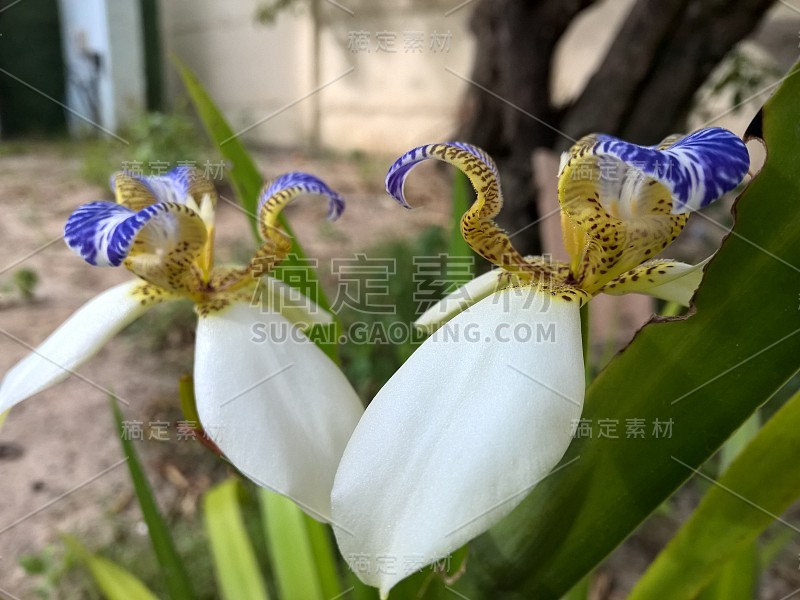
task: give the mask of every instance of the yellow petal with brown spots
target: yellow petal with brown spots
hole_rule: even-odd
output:
[[[703,268],[711,258],[695,265],[664,259],[653,259],[617,277],[603,287],[601,292],[613,295],[621,295],[629,293],[638,293],[650,295],[654,297],[688,306],[694,293],[702,280]]]
[[[502,209],[503,199],[497,169],[491,158],[479,148],[458,142],[435,144],[418,147],[401,156],[391,167],[386,178],[386,190],[403,206],[410,208],[403,195],[403,185],[410,170],[417,164],[425,160],[434,159],[453,165],[467,176],[476,192],[477,198],[461,220],[461,231],[465,240],[474,251],[494,264],[512,272],[523,273],[534,279],[540,275],[513,246],[507,233],[495,224],[494,219]]]
[[[568,220],[563,223],[565,244],[570,252],[571,266],[576,284],[591,293],[596,293],[608,282],[658,253],[671,243],[684,227],[689,214],[672,214],[672,196],[665,186],[653,178],[644,176],[633,167],[612,157],[593,155],[591,150],[596,141],[594,136],[587,136],[573,146],[563,166],[559,179],[559,200]]]

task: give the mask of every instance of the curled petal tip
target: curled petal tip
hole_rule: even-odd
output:
[[[328,209],[327,218],[332,221],[338,219],[345,210],[345,202],[342,196],[336,192],[320,179],[315,176],[301,172],[291,172],[278,177],[264,188],[259,199],[259,212],[266,210],[270,212],[277,210],[278,212],[287,204],[297,197],[303,194],[318,195],[328,199]]]
[[[404,184],[409,172],[418,164],[423,161],[434,157],[431,153],[436,149],[445,146],[454,147],[466,151],[476,157],[488,166],[497,177],[497,171],[493,161],[482,149],[462,142],[448,142],[437,144],[430,144],[416,147],[399,157],[390,168],[385,179],[385,186],[388,193],[402,206],[408,209],[413,208],[404,197]]]
[[[589,151],[594,155],[612,157],[663,184],[672,195],[672,214],[682,214],[701,209],[720,198],[741,183],[749,168],[749,154],[743,141],[730,131],[718,127],[699,130],[673,142],[663,144],[658,149],[634,144],[606,135],[598,135],[596,143]]]
[[[156,203],[137,211],[113,202],[100,201],[82,205],[71,214],[65,226],[64,235],[68,247],[90,264],[97,266],[119,266],[128,257],[139,234],[146,230],[150,241],[157,240],[162,242],[162,248],[151,250],[156,254],[160,252],[171,255],[178,251],[193,256],[205,242],[206,230],[199,216],[185,206],[173,203]]]
[[[155,203],[166,202],[184,204],[190,198],[199,203],[204,196],[209,196],[216,203],[216,192],[212,182],[198,169],[191,165],[180,165],[163,174],[147,176],[128,170],[118,172],[112,175],[110,179],[111,190],[115,195],[117,203],[128,207],[135,211]]]

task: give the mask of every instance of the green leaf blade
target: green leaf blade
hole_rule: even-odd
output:
[[[245,527],[238,500],[238,480],[230,479],[208,490],[203,500],[203,513],[215,567],[215,571],[221,596],[226,600],[269,600],[268,592],[259,568],[254,551]]]
[[[148,534],[162,572],[169,595],[174,600],[190,600],[195,597],[189,576],[181,559],[176,550],[169,530],[159,511],[155,498],[145,475],[133,443],[124,433],[121,410],[113,396],[110,400],[117,431],[119,433],[123,452],[127,459],[127,464],[139,505],[148,528]]]
[[[195,108],[210,138],[229,165],[227,173],[243,211],[248,217],[256,243],[260,243],[257,209],[259,197],[264,181],[252,157],[194,73],[178,58],[172,57]],[[280,214],[279,222],[289,237],[293,240],[292,252],[270,275],[296,287],[324,310],[330,311],[330,303],[320,283],[317,270],[308,266],[305,253],[287,220]],[[321,336],[315,340],[323,351],[335,362],[339,362],[337,341],[341,333],[341,327],[336,316],[333,335]],[[303,269],[304,277],[292,277],[297,274],[297,269]]]
[[[291,500],[265,489],[259,487],[258,492],[266,537],[280,598],[302,598],[308,600],[324,600],[321,583],[318,574],[311,545],[302,512]]]
[[[758,535],[800,496],[800,463],[796,460],[800,452],[800,393],[798,393],[771,418],[751,442],[739,455],[705,496],[696,510],[646,572],[629,596],[629,600],[641,600],[658,596],[677,600],[693,598],[720,571],[727,568],[730,583],[719,585],[732,589],[753,584],[758,557],[754,542]]]
[[[72,536],[64,536],[65,541],[71,550],[89,571],[95,583],[103,594],[109,600],[158,600],[156,596],[137,578],[125,569],[112,561],[91,553]]]

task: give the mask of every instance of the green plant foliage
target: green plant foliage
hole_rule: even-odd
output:
[[[166,584],[169,595],[173,600],[183,599],[190,600],[195,597],[190,580],[182,561],[176,550],[168,528],[161,515],[149,484],[146,478],[132,441],[124,433],[122,414],[115,398],[111,397],[110,401],[117,431],[119,435],[131,478],[142,513],[148,528],[148,533]]]
[[[685,481],[759,406],[772,397],[797,371],[800,352],[800,314],[797,296],[800,285],[800,202],[800,181],[797,177],[800,146],[796,125],[800,120],[800,79],[794,70],[763,109],[763,132],[768,151],[767,163],[736,204],[736,226],[706,270],[704,281],[696,296],[694,314],[687,318],[657,319],[640,331],[631,344],[597,377],[587,392],[584,418],[595,424],[601,419],[616,419],[622,433],[616,438],[583,437],[574,441],[557,470],[542,482],[513,514],[476,544],[478,558],[472,564],[482,569],[489,584],[539,599],[559,598],[594,567]],[[627,419],[645,419],[648,429],[645,439],[624,437]],[[652,436],[654,420],[672,423],[670,436]]]
[[[738,456],[709,491],[691,517],[656,559],[631,593],[629,600],[642,600],[659,596],[677,600],[694,598],[707,582],[723,569],[726,576],[717,579],[708,598],[752,598],[759,562],[754,539],[800,496],[800,464],[797,459],[800,449],[800,392],[774,415]]]
[[[324,600],[322,586],[316,565],[314,555],[302,511],[290,500],[268,490],[260,488],[258,494],[266,537],[280,598],[302,598],[308,600]]]
[[[749,600],[755,592],[758,582],[761,559],[757,542],[755,540],[746,545],[725,564],[719,569],[719,573],[701,593],[697,600]],[[757,434],[761,423],[759,412],[756,412],[729,438],[720,452],[720,461],[719,472],[725,472],[733,461],[748,445]]]
[[[221,597],[227,600],[267,600],[269,596],[257,562],[256,556],[245,526],[238,500],[239,485],[237,479],[229,479],[208,491],[203,498],[203,508],[204,518],[214,562],[216,576]]]
[[[429,257],[446,256],[447,240],[442,228],[435,227],[425,230],[415,241],[395,240],[368,250],[365,254],[371,259],[384,259],[394,271],[385,283],[387,293],[379,295],[379,301],[391,305],[391,309],[386,312],[377,312],[370,306],[348,306],[343,308],[339,314],[344,330],[348,332],[347,341],[341,348],[343,367],[349,379],[362,398],[372,398],[375,394],[413,352],[425,336],[414,329],[413,322],[428,306],[450,291],[438,273],[415,273],[414,257]],[[424,293],[415,300],[415,294],[420,291]],[[424,304],[419,302],[424,295]]]
[[[203,169],[210,153],[199,132],[194,121],[183,113],[177,111],[168,114],[156,112],[144,113],[135,119],[120,134],[129,144],[121,144],[116,140],[102,139],[84,142],[81,149],[83,160],[81,171],[85,180],[107,188],[110,175],[114,172],[125,169],[138,170],[145,175],[152,175],[162,173],[183,163],[195,164],[198,168]]]
[[[35,292],[40,280],[38,274],[33,270],[29,268],[21,268],[14,272],[13,279],[18,292],[22,299],[26,302],[30,302],[34,300],[35,296]]]
[[[81,545],[78,540],[69,536],[65,536],[65,541],[72,551],[90,572],[94,581],[105,597],[109,600],[157,600],[156,596],[137,578],[118,564],[99,556],[92,554]]]
[[[338,576],[337,565],[338,551],[333,540],[333,535],[330,527],[321,523],[306,515],[302,514],[307,532],[317,575],[319,576],[323,598],[329,599],[339,596],[344,593]]]

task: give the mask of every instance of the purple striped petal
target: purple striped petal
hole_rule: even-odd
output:
[[[432,158],[431,153],[434,148],[441,148],[443,144],[429,144],[414,148],[398,158],[390,168],[385,179],[385,186],[388,193],[399,203],[406,208],[412,208],[405,199],[403,189],[406,178],[411,169],[421,162]],[[495,163],[482,149],[462,142],[447,142],[445,146],[454,146],[468,152],[476,157],[488,167],[497,178],[499,175]]]
[[[269,204],[269,210],[279,211],[287,204],[297,197],[304,194],[319,195],[328,199],[328,210],[327,219],[336,220],[344,211],[345,203],[343,198],[320,179],[312,175],[301,172],[291,172],[278,177],[263,190],[259,198],[258,207],[258,214],[263,216],[262,208]]]
[[[153,204],[137,212],[113,202],[101,201],[86,204],[78,208],[69,218],[65,227],[65,241],[70,248],[87,262],[96,266],[119,266],[129,254],[138,234],[148,226],[148,242],[159,241],[166,247],[172,247],[185,236],[181,235],[189,228],[194,232],[206,229],[199,216],[187,207],[173,203],[161,203]],[[193,241],[192,246],[198,245]]]
[[[616,158],[632,168],[658,181],[667,187],[673,197],[672,213],[679,214],[694,211],[703,208],[733,189],[742,181],[749,168],[749,156],[745,144],[734,134],[722,128],[710,128],[701,130],[682,138],[664,150],[636,145],[604,134],[597,135],[597,143],[588,150],[590,154]]]

